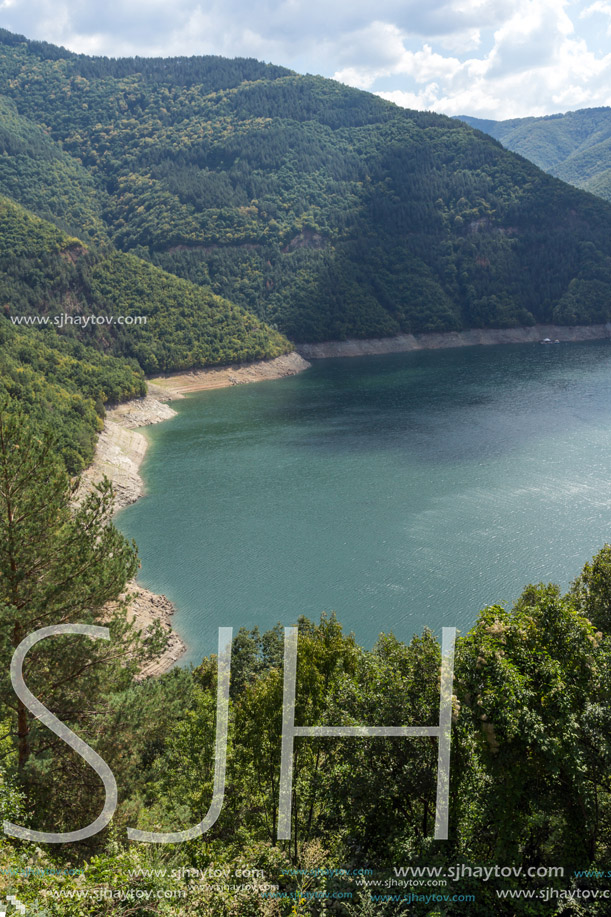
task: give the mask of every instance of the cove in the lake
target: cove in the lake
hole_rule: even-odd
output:
[[[405,640],[426,627],[456,626],[466,633],[484,604],[513,602],[527,582],[556,581],[566,588],[586,560],[611,538],[611,346],[608,341],[584,344],[518,345],[319,361],[308,372],[286,379],[196,394],[174,404],[179,416],[146,431],[151,443],[143,469],[148,495],[119,515],[119,527],[140,545],[142,584],[169,597],[179,609],[173,624],[190,647],[186,660],[195,663],[216,648],[218,626],[269,628],[279,621],[289,626],[302,614],[314,619],[331,611],[368,646],[382,630]]]

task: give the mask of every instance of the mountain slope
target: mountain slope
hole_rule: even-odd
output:
[[[63,151],[60,145],[51,139],[46,131],[19,114],[13,102],[0,95],[0,194],[11,198],[69,233],[93,242],[108,242],[108,237],[102,214],[103,209],[107,204],[107,196],[98,190],[92,176],[79,161]]]
[[[611,320],[611,207],[558,181],[457,120],[401,109],[376,97],[318,77],[302,76],[251,60],[204,58],[156,60],[91,58],[0,32],[0,71],[8,108],[43,135],[91,181],[90,210],[101,217],[111,246],[149,261],[171,273],[197,284],[207,299],[215,293],[259,316],[296,341],[391,335],[400,332],[517,325],[538,321],[591,322]],[[197,346],[180,345],[176,359],[182,365],[203,359]],[[162,345],[141,365],[168,365]],[[190,307],[183,315],[185,340],[198,319]],[[93,282],[94,269],[86,276],[93,296],[110,290]],[[169,316],[178,305],[182,295],[167,295]],[[171,333],[169,321],[158,323],[159,338]],[[227,352],[215,348],[215,360]]]
[[[578,187],[611,201],[611,108],[605,107],[578,111],[538,118],[531,117],[500,122],[460,116],[460,120],[494,137],[510,150],[520,154],[555,176]]]
[[[52,425],[57,441],[57,448],[71,474],[77,473],[92,461],[96,436],[101,429],[105,403],[122,401],[143,395],[146,389],[144,377],[137,364],[102,354],[93,348],[60,337],[54,333],[14,327],[8,322],[0,319],[0,399],[5,396],[15,399],[23,410],[36,421]]]
[[[131,255],[89,247],[11,201],[0,196],[0,397],[9,396],[37,421],[51,422],[58,440],[58,448],[71,474],[79,471],[92,460],[96,436],[102,425],[105,403],[114,403],[145,394],[144,372],[167,371],[276,356],[289,350],[289,342],[256,318],[208,291],[171,275]]]
[[[131,255],[113,251],[100,252],[69,236],[5,198],[0,198],[0,300],[5,314],[15,326],[33,325],[62,331],[108,353],[135,359],[145,372],[168,371],[273,357],[288,351],[288,342],[253,316],[206,290],[163,271]],[[83,322],[83,317],[95,317],[96,321]]]

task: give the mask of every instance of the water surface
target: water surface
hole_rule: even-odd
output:
[[[216,627],[291,624],[301,613],[317,620],[322,611],[335,611],[343,625],[369,646],[380,631],[392,631],[403,640],[426,627],[456,626],[466,632],[484,604],[515,601],[525,583],[552,580],[566,587],[586,560],[611,537],[611,346],[607,341],[583,344],[499,346],[321,361],[308,371],[292,378],[200,393],[174,404],[179,416],[147,430],[151,443],[143,469],[148,495],[119,515],[119,527],[138,542],[142,559],[141,584],[167,595],[179,608],[174,624],[189,646],[188,662],[216,649]]]

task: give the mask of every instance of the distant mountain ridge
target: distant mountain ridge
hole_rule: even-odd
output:
[[[600,107],[541,117],[530,117],[499,121],[481,119],[460,115],[459,119],[473,127],[496,138],[508,149],[523,156],[554,176],[599,196],[611,202],[611,107]]]

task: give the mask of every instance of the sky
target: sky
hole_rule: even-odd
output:
[[[214,54],[252,57],[286,66],[302,73],[316,73],[376,93],[405,107],[497,119],[538,115],[611,104],[611,0],[367,0],[118,0],[0,0],[0,27],[84,53],[112,56],[161,56]]]

